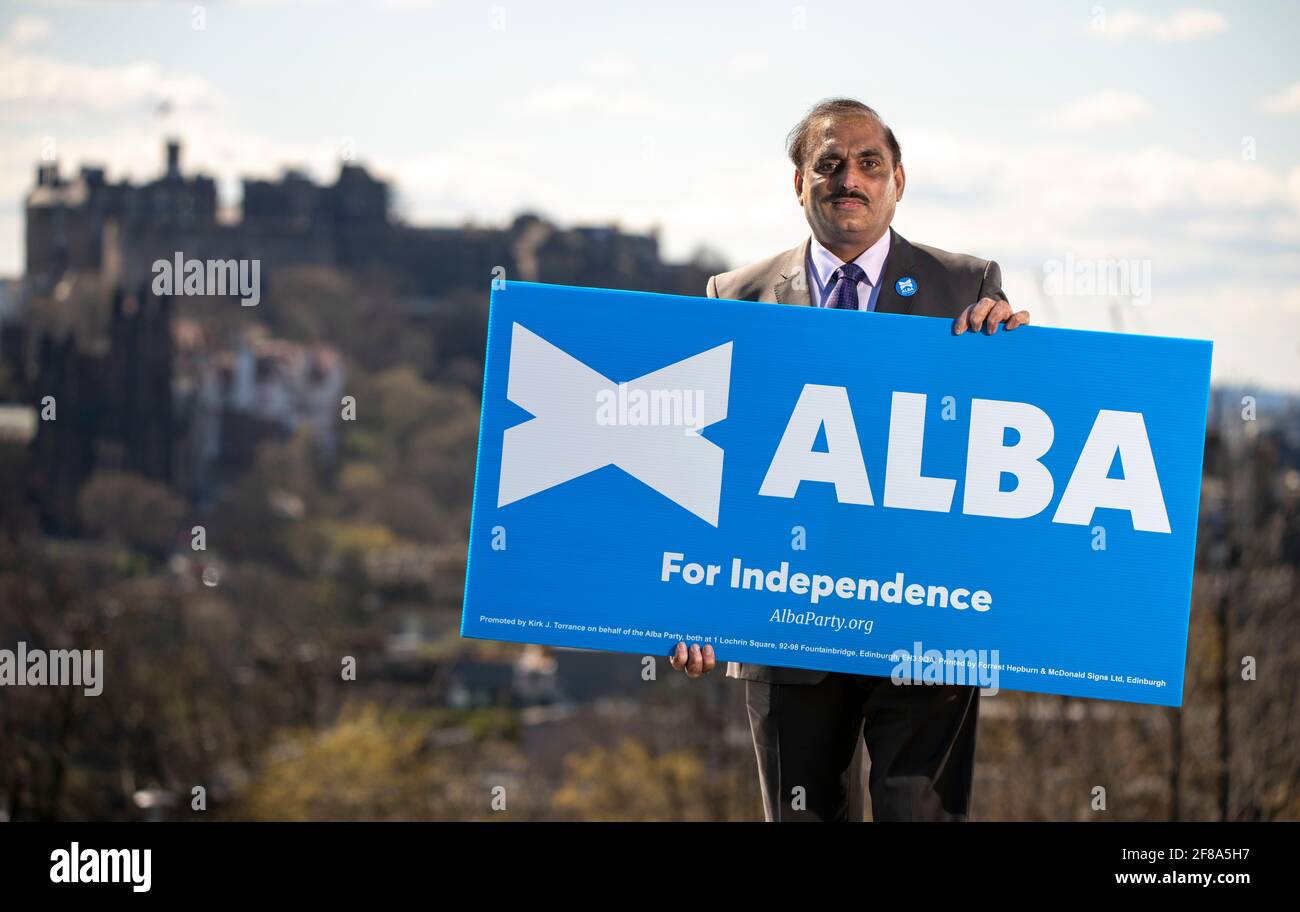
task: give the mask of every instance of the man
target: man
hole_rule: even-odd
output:
[[[706,290],[709,297],[952,318],[953,332],[1011,330],[1030,322],[1027,311],[1013,312],[1001,287],[997,263],[910,243],[889,227],[906,185],[900,147],[892,131],[870,107],[850,99],[832,99],[816,105],[791,131],[786,144],[794,167],[794,188],[813,235],[793,249],[740,269],[711,277]],[[846,820],[859,735],[870,757],[869,787],[875,820],[965,820],[969,812],[979,694],[979,687],[951,685],[897,686],[888,678],[773,667],[728,662],[727,676],[743,679],[767,820]],[[679,643],[670,657],[672,665],[693,678],[712,671],[716,663],[713,647]]]

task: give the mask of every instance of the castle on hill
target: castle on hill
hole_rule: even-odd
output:
[[[411,226],[393,217],[391,187],[357,163],[343,162],[333,184],[318,184],[297,170],[287,170],[279,180],[244,179],[241,209],[237,219],[222,218],[213,177],[183,173],[179,141],[166,142],[164,173],[143,184],[109,181],[102,167],[82,166],[76,176],[61,175],[58,163],[40,163],[26,203],[25,291],[28,298],[50,293],[62,279],[72,276],[98,276],[106,287],[137,288],[147,283],[153,263],[182,250],[187,257],[206,260],[259,259],[265,276],[281,266],[320,265],[351,272],[377,268],[387,271],[413,297],[434,298],[453,289],[487,289],[496,269],[505,268],[507,278],[702,296],[707,279],[721,264],[663,262],[656,234],[626,233],[614,226],[560,227],[534,214],[522,214],[505,227]]]

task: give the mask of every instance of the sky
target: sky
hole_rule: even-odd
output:
[[[616,223],[629,230],[657,229],[665,256],[682,260],[703,246],[737,266],[789,249],[809,234],[783,148],[786,134],[810,105],[827,96],[854,96],[878,110],[900,139],[908,183],[893,226],[911,241],[997,260],[1012,304],[1030,311],[1034,324],[1213,339],[1215,381],[1300,391],[1300,54],[1300,18],[1292,1],[1221,4],[1052,2],[675,2],[478,2],[249,0],[225,3],[0,0],[0,276],[21,274],[24,200],[41,157],[54,155],[66,175],[84,164],[104,165],[111,179],[147,180],[160,172],[165,135],[184,140],[184,169],[216,176],[225,203],[237,203],[241,176],[276,177],[288,166],[331,181],[346,156],[394,182],[400,216],[415,224],[502,224],[527,209],[566,225]],[[1101,290],[1087,280],[1098,273],[1120,279]]]

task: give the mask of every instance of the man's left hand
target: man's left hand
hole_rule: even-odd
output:
[[[1030,316],[1028,311],[1013,312],[1011,306],[1007,301],[986,297],[964,309],[955,319],[953,325],[953,335],[960,335],[968,329],[975,331],[983,330],[985,334],[993,334],[1001,323],[1008,331],[1030,323]]]

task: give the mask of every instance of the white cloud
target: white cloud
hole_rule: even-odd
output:
[[[86,113],[110,113],[143,106],[150,107],[166,102],[174,106],[189,107],[221,104],[222,97],[204,78],[190,75],[164,73],[155,61],[139,61],[120,65],[102,66],[67,61],[10,47],[0,54],[0,107],[9,116],[35,112],[43,121]]]
[[[19,204],[31,186],[34,166],[51,145],[66,175],[82,165],[103,165],[111,179],[149,180],[161,173],[163,136],[179,136],[185,144],[185,171],[203,171],[217,178],[226,199],[231,200],[240,178],[246,175],[272,176],[288,165],[301,166],[320,179],[336,174],[341,146],[330,142],[288,143],[275,141],[237,126],[230,102],[204,79],[189,73],[166,71],[149,59],[114,65],[83,64],[27,51],[12,43],[13,30],[0,51],[0,114],[6,123],[0,148],[0,199],[5,207]],[[7,248],[2,258],[7,268],[12,254]],[[39,34],[39,30],[27,25],[25,34]],[[18,248],[17,242],[6,238],[6,247]]]
[[[632,74],[633,70],[630,60],[624,55],[607,54],[587,61],[581,66],[584,74],[594,79],[605,80],[624,78]]]
[[[1051,121],[1056,125],[1068,129],[1081,130],[1127,123],[1143,118],[1149,113],[1149,107],[1142,98],[1134,94],[1116,91],[1104,91],[1074,101],[1059,112]]]
[[[1226,30],[1228,25],[1227,20],[1220,14],[1214,11],[1199,9],[1184,9],[1165,17],[1154,16],[1144,13],[1127,10],[1094,18],[1092,32],[1105,39],[1118,40],[1133,38],[1152,40],[1164,43],[1194,41],[1214,36]]]
[[[1260,102],[1261,109],[1267,113],[1277,115],[1288,115],[1300,113],[1300,82],[1292,84],[1280,93],[1264,99]]]
[[[641,92],[628,89],[611,89],[591,83],[563,83],[536,89],[524,99],[524,109],[527,113],[544,116],[589,114],[607,118],[643,118],[662,119],[668,113],[659,101]]]
[[[49,21],[40,17],[29,15],[20,15],[12,22],[9,30],[5,37],[4,42],[16,46],[27,46],[44,40],[52,34],[52,27]]]

